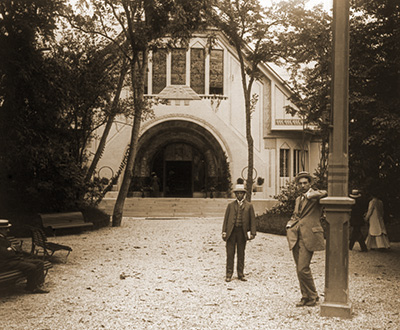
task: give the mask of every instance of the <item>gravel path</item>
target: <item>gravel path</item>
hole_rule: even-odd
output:
[[[77,235],[60,236],[49,240],[72,246],[73,250],[67,261],[63,252],[59,252],[47,277],[47,288],[52,291],[46,295],[26,295],[20,287],[12,292],[5,291],[0,298],[0,329],[50,329],[54,330],[97,329],[318,329],[400,329],[399,307],[400,303],[400,243],[392,243],[391,252],[371,251],[367,253],[360,253],[358,243],[350,254],[350,297],[353,303],[353,319],[325,318],[320,316],[320,307],[296,308],[295,304],[300,298],[294,264],[285,237],[261,233],[247,245],[245,272],[249,282],[242,282],[236,279],[229,283],[224,282],[225,268],[225,246],[220,237],[222,219],[149,220],[133,218],[124,218],[121,228],[110,227]],[[323,296],[325,252],[319,252],[314,255],[312,269],[318,290]],[[30,242],[23,244],[28,250]]]

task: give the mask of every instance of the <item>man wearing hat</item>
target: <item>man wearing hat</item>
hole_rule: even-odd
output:
[[[362,252],[369,252],[365,243],[365,238],[363,234],[361,229],[364,224],[365,226],[365,222],[363,216],[367,209],[367,206],[362,197],[362,195],[359,190],[353,189],[349,196],[355,200],[355,205],[354,203],[352,207],[350,221],[350,225],[352,229],[349,244],[349,248],[351,251],[356,241],[359,243]]]
[[[235,250],[237,250],[237,273],[239,280],[246,281],[244,274],[244,265],[246,241],[254,239],[256,233],[255,212],[252,204],[245,200],[246,189],[243,184],[236,184],[234,191],[236,200],[228,204],[224,218],[222,230],[222,237],[226,244],[227,259],[226,268],[226,281],[230,282],[232,278],[234,266]]]
[[[0,268],[2,271],[13,270],[19,270],[27,277],[27,283],[26,290],[32,293],[48,293],[48,291],[41,288],[41,287],[44,282],[44,264],[42,260],[34,259],[25,259],[18,255],[17,251],[12,247],[11,243],[6,236],[11,226],[8,220],[0,219]]]
[[[327,192],[323,190],[315,190],[311,188],[313,177],[307,172],[300,172],[296,177],[296,182],[300,189],[301,194],[296,200],[293,214],[286,227],[289,247],[292,251],[295,262],[302,297],[300,301],[296,306],[298,307],[305,306],[315,306],[319,299],[314,282],[310,267],[311,261],[314,251],[320,251],[325,249],[323,230],[320,221],[322,214],[322,207],[319,202],[320,199],[327,196]]]

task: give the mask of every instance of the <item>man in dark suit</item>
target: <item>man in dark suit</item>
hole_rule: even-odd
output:
[[[244,274],[244,265],[246,241],[254,239],[256,234],[255,212],[252,204],[245,200],[246,189],[245,189],[243,184],[237,184],[234,190],[233,190],[236,196],[236,200],[228,204],[225,214],[222,230],[222,237],[225,242],[226,240],[227,261],[226,268],[226,281],[230,282],[233,274],[235,251],[237,248],[237,272],[238,278],[242,281],[246,281]]]
[[[319,300],[310,267],[310,264],[314,251],[320,251],[325,249],[323,230],[320,221],[322,213],[322,207],[319,202],[320,199],[327,196],[327,192],[323,190],[315,190],[311,188],[313,177],[307,172],[300,172],[296,177],[296,181],[301,191],[301,195],[296,199],[294,212],[286,227],[287,231],[287,237],[289,245],[289,249],[292,250],[293,255],[296,265],[297,274],[300,286],[302,297],[300,301],[296,306],[298,307],[305,306],[314,306]]]
[[[44,282],[44,265],[43,260],[22,258],[13,247],[11,243],[6,237],[11,225],[8,220],[2,219],[0,221],[0,268],[2,271],[13,270],[19,270],[27,277],[27,283],[26,290],[32,293],[47,293],[50,292],[41,288],[41,287]]]
[[[362,252],[368,252],[365,242],[365,238],[362,232],[362,228],[366,223],[364,220],[364,214],[367,210],[367,204],[364,200],[362,195],[359,190],[353,189],[349,196],[355,200],[355,204],[352,207],[350,221],[350,225],[352,229],[350,237],[349,248],[351,251],[356,241],[359,242],[360,247]]]

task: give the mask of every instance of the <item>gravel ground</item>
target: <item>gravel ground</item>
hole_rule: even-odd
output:
[[[360,253],[358,243],[350,254],[349,287],[353,308],[353,316],[350,320],[320,317],[320,306],[296,308],[295,303],[301,298],[291,253],[288,249],[285,237],[261,233],[247,245],[245,273],[249,282],[242,282],[236,279],[229,283],[224,282],[225,268],[225,246],[220,236],[222,219],[149,220],[125,217],[120,228],[107,227],[97,231],[58,237],[49,240],[72,246],[73,250],[66,262],[64,252],[57,252],[57,257],[53,258],[54,268],[50,270],[46,280],[46,287],[52,291],[45,295],[24,294],[21,286],[1,293],[0,329],[50,329],[54,330],[73,329],[303,329],[400,329],[399,303],[400,263],[400,243],[392,243],[391,252],[372,251]],[[319,252],[314,255],[312,269],[318,290],[323,297],[325,252]],[[24,245],[25,249],[30,248],[28,240]]]

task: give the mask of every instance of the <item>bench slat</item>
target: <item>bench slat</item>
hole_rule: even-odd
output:
[[[11,281],[16,281],[16,280],[25,278],[25,277],[21,271],[17,270],[10,270],[8,271],[0,272],[0,283],[3,283]],[[53,265],[48,261],[44,261],[44,269],[46,273],[51,267],[52,269]]]
[[[43,226],[45,228],[49,227],[53,229],[58,229],[80,227],[89,227],[93,226],[93,222],[85,222],[82,212],[65,212],[63,213],[57,213],[39,214],[41,218]]]

